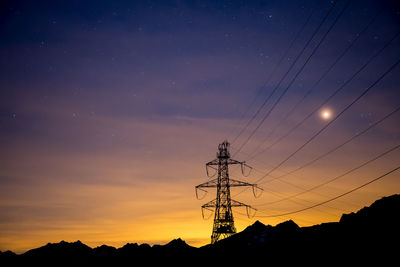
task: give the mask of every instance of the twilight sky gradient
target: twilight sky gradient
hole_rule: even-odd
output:
[[[3,1],[0,10],[0,249],[21,252],[51,242],[80,240],[91,246],[105,244],[119,246],[129,242],[165,243],[179,236],[195,247],[209,243],[213,220],[202,220],[200,206],[216,196],[213,190],[201,201],[195,199],[194,186],[207,181],[204,163],[214,159],[218,144],[225,139],[232,141],[279,82],[335,1],[277,1]],[[233,211],[238,231],[258,219],[272,225],[290,219],[302,226],[339,220],[341,213],[355,211],[381,197],[400,192],[400,173],[396,172],[373,184],[338,200],[311,210],[285,217],[261,218],[256,216],[289,212],[326,200],[362,184],[398,166],[400,153],[396,150],[348,175],[316,190],[286,201],[267,204],[320,184],[369,160],[400,143],[400,111],[330,155],[299,171],[269,183],[264,182],[294,169],[342,143],[400,106],[400,66],[397,66],[363,97],[307,146],[260,183],[265,190],[260,198],[255,199],[249,190],[239,195],[240,190],[231,191],[233,198],[256,207],[259,211],[253,219],[247,219],[244,210]],[[317,112],[285,139],[253,159],[248,160],[258,146],[263,148],[277,140],[318,106],[400,31],[400,7],[394,0],[374,1],[353,0],[273,111],[235,159],[244,160],[255,169],[248,178],[241,177],[239,168],[230,170],[233,178],[254,182],[275,166],[329,122]],[[400,37],[397,37],[348,84],[323,107],[335,116],[400,58]],[[339,0],[325,22],[271,99],[245,132],[232,145],[232,153],[242,144],[296,74],[345,5],[348,0]],[[303,96],[355,38],[372,21],[352,47],[287,119],[285,115]],[[286,55],[285,52],[298,33],[298,37]],[[283,56],[283,62],[272,72]],[[299,31],[309,17],[303,31]]]

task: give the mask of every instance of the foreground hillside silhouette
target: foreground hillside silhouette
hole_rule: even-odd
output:
[[[213,262],[226,263],[247,263],[257,261],[263,263],[264,259],[275,260],[285,257],[303,257],[322,258],[334,260],[350,259],[360,261],[368,261],[369,257],[386,259],[393,258],[399,253],[400,221],[400,195],[396,194],[379,200],[355,213],[343,214],[339,222],[325,223],[309,227],[300,227],[291,220],[282,223],[275,226],[265,225],[258,221],[241,232],[219,242],[199,248],[193,248],[180,239],[176,239],[165,245],[157,245],[151,246],[147,244],[140,245],[129,243],[119,249],[104,245],[92,249],[79,241],[71,243],[62,241],[55,244],[50,243],[42,247],[30,250],[20,256],[9,251],[0,253],[0,266],[113,266],[117,265],[124,266],[143,265],[139,263],[163,265],[167,264],[184,265],[200,265]],[[231,255],[224,257],[220,255]]]

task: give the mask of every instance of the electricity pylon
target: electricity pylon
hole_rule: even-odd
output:
[[[254,196],[256,196],[255,192],[255,188],[261,189],[256,184],[252,184],[245,182],[232,179],[229,178],[229,173],[228,166],[231,165],[237,164],[241,166],[242,174],[244,175],[245,166],[251,169],[251,167],[244,163],[230,158],[229,146],[230,146],[229,142],[225,141],[218,146],[217,158],[205,164],[208,177],[213,177],[218,173],[218,177],[214,179],[196,186],[196,196],[199,200],[198,194],[198,190],[205,192],[207,192],[206,188],[217,188],[217,195],[215,199],[203,205],[202,206],[202,214],[204,219],[204,209],[209,210],[215,209],[213,229],[211,239],[211,245],[223,238],[233,235],[236,231],[234,224],[234,220],[232,211],[232,207],[246,207],[248,217],[250,217],[250,210],[257,211],[249,205],[231,199],[230,192],[230,187],[237,187],[250,186],[252,187]],[[209,174],[209,167],[217,171],[211,176]]]

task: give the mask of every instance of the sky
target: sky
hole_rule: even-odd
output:
[[[250,190],[231,189],[232,198],[257,208],[256,216],[248,218],[244,208],[233,209],[238,232],[257,220],[272,226],[292,218],[300,227],[339,220],[341,214],[356,211],[382,197],[400,192],[400,172],[396,171],[373,183],[341,198],[315,208],[285,216],[269,217],[302,209],[333,198],[388,172],[399,166],[400,112],[394,112],[400,105],[400,66],[396,65],[400,53],[400,7],[396,1],[385,0],[293,1],[272,1],[2,1],[0,8],[0,186],[0,251],[12,250],[18,253],[52,242],[80,240],[92,247],[104,244],[120,247],[128,242],[163,244],[178,236],[194,247],[210,243],[213,220],[202,218],[201,205],[215,198],[215,191],[210,190],[201,201],[196,199],[194,187],[208,180],[204,164],[216,158],[218,144],[227,139],[231,143],[231,157],[254,167],[249,176],[244,177],[238,167],[230,167],[230,178],[256,183],[263,188],[262,195],[255,198]],[[309,192],[304,192],[369,161],[369,163],[336,180]],[[333,149],[353,137],[351,141],[316,161],[296,171],[292,171]]]

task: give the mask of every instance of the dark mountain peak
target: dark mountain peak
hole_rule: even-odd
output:
[[[263,223],[258,220],[256,220],[253,224],[253,226],[261,225],[265,225]]]
[[[257,233],[262,232],[271,227],[270,225],[267,226],[262,223],[258,220],[251,225],[245,228],[242,232],[248,232]]]
[[[74,246],[78,247],[83,246],[88,247],[84,244],[79,240],[78,240],[74,242],[67,242],[63,240],[58,243],[48,243],[46,246],[52,247],[53,245],[53,247],[58,246],[58,247],[69,246],[69,247]]]
[[[48,245],[57,244],[64,244],[62,245],[66,244],[70,244],[71,243],[71,244],[75,243],[79,243],[77,244],[81,243],[79,240],[74,242],[66,242],[65,240],[62,240],[58,243],[48,243]]]
[[[118,250],[114,247],[105,245],[101,245],[93,249],[94,254],[97,256],[107,256],[114,255],[116,252]]]
[[[9,251],[1,252],[0,250],[0,265],[3,266],[17,266],[19,265],[15,263],[18,263],[19,256],[13,252],[8,250]]]
[[[151,246],[149,244],[145,243],[141,244],[140,244],[138,248],[141,249],[151,249]]]
[[[115,247],[109,246],[104,244],[100,246],[99,246],[93,249],[106,249],[110,248],[117,249]]]
[[[86,252],[91,251],[91,248],[80,241],[79,240],[75,242],[67,242],[63,240],[61,242],[57,243],[49,243],[44,246],[34,249],[28,251],[24,254],[29,254],[46,253],[52,251],[52,252],[73,251],[79,251]]]
[[[71,242],[62,241],[58,243],[48,243],[47,245],[34,249],[28,251],[22,254],[22,260],[29,262],[35,262],[45,266],[50,265],[56,261],[58,266],[72,265],[70,266],[76,265],[83,264],[83,262],[87,262],[93,253],[93,249],[79,241]]]
[[[0,257],[12,257],[17,256],[15,253],[9,250],[8,251],[2,252],[0,250]]]
[[[124,255],[125,255],[135,252],[139,247],[140,246],[136,243],[128,243],[126,244],[122,247],[117,249],[118,252]]]
[[[290,220],[283,222],[275,226],[276,230],[283,231],[296,231],[300,228],[293,220]]]
[[[395,195],[384,197],[380,198],[382,199],[377,200],[372,204],[369,206],[370,212],[380,211],[381,212],[389,212],[397,209],[400,203],[400,194],[395,194]],[[364,208],[359,211],[360,212],[361,212],[366,208]]]
[[[133,248],[137,248],[140,246],[136,243],[128,243],[126,244],[122,247],[118,249],[128,249]]]
[[[252,224],[251,227],[256,228],[260,228],[262,229],[266,227],[266,225],[265,225],[258,220]]]
[[[392,223],[399,220],[399,214],[395,211],[399,210],[400,204],[400,194],[396,194],[391,196],[380,198],[382,199],[377,200],[369,206],[361,209],[355,213],[343,214],[339,222],[343,224],[356,223],[360,223],[361,219],[365,225],[365,223],[380,224],[383,222]]]
[[[149,244],[145,243],[139,245],[136,243],[127,243],[122,247],[117,249],[118,252],[122,254],[126,255],[134,253],[137,253],[138,251],[142,252],[150,250],[152,248]]]
[[[180,238],[176,239],[174,239],[162,247],[170,248],[174,248],[172,249],[179,248],[177,249],[188,248],[194,248],[190,246],[184,241]]]

